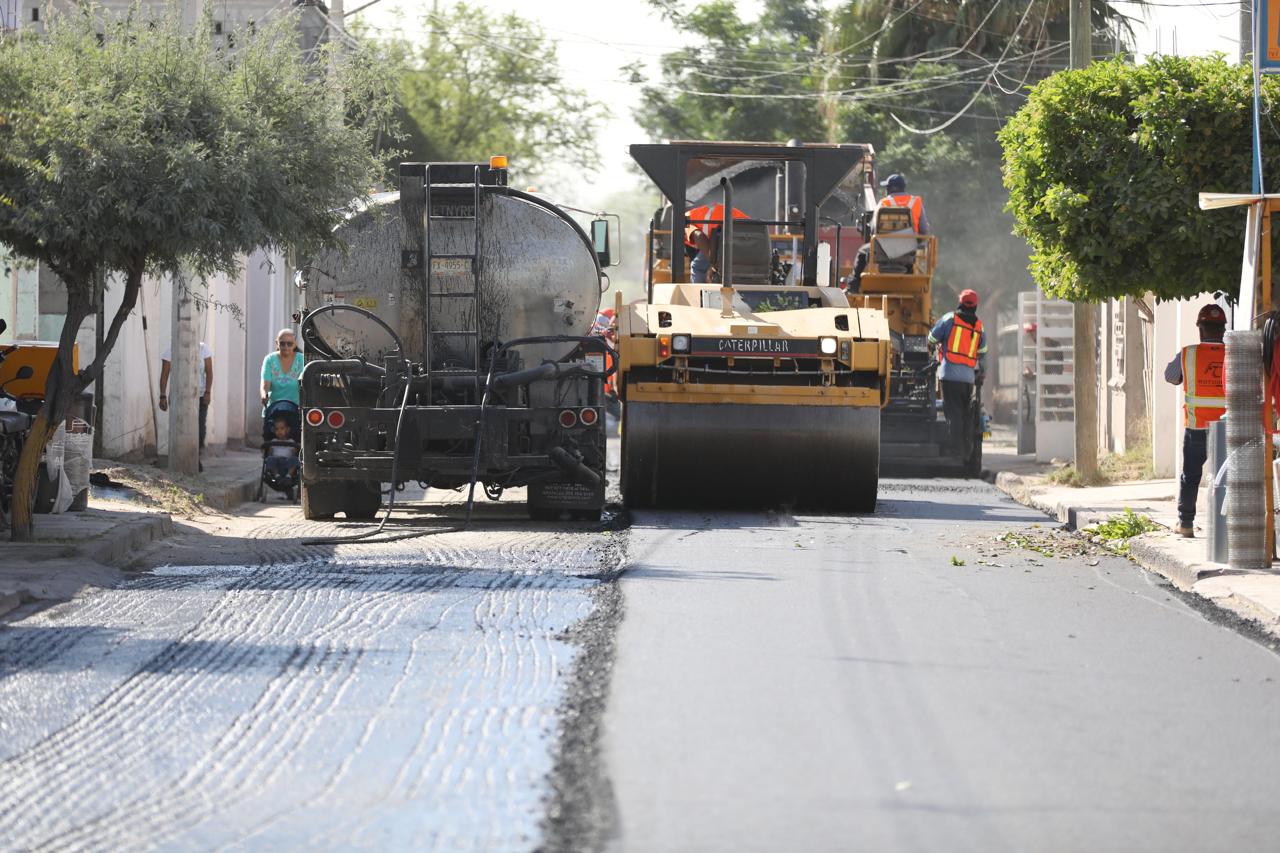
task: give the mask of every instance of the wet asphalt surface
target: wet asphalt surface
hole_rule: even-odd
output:
[[[519,505],[482,506],[474,529],[379,545],[303,546],[303,537],[350,531],[348,525],[305,523],[287,506],[241,521],[238,537],[189,532],[156,549],[121,586],[0,621],[0,849],[81,849],[790,850],[1194,850],[1268,848],[1280,826],[1271,756],[1280,744],[1280,658],[1262,642],[1209,619],[1124,559],[1073,554],[1064,559],[993,540],[1010,529],[1053,543],[1048,521],[978,482],[888,480],[875,516],[821,517],[785,513],[637,513],[630,526],[524,523]],[[396,529],[442,524],[436,513],[399,513]]]

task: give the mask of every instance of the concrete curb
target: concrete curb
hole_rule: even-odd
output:
[[[241,504],[252,500],[256,497],[260,473],[255,471],[252,475],[233,483],[216,487],[203,492],[203,503],[210,508],[226,512]]]
[[[79,544],[35,543],[25,547],[26,559],[16,557],[45,577],[40,581],[34,574],[18,580],[18,589],[0,593],[0,617],[31,601],[40,600],[61,600],[72,597],[84,586],[110,582],[106,579],[115,575],[114,569],[127,565],[141,548],[174,534],[174,525],[170,514],[156,512],[142,517],[123,520],[107,531]],[[63,576],[74,574],[78,567],[86,568],[82,576],[75,580]]]
[[[1038,509],[1075,531],[1106,520],[1113,513],[1080,507],[1063,502],[1053,502],[1042,497],[1033,489],[1036,480],[1008,471],[996,473],[993,481],[995,486],[1023,505]]]
[[[1144,569],[1167,579],[1179,589],[1193,594],[1216,607],[1253,621],[1273,635],[1280,636],[1280,605],[1276,605],[1275,584],[1278,579],[1269,573],[1242,574],[1206,560],[1204,539],[1183,539],[1166,530],[1141,535],[1130,540],[1129,556]],[[994,479],[994,485],[1019,503],[1042,511],[1062,522],[1074,532],[1104,519],[1112,513],[1061,503],[1053,503],[1039,496],[1036,491],[1037,478],[1028,478],[1009,472],[1001,472]]]

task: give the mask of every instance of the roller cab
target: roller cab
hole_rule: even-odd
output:
[[[880,310],[851,307],[843,291],[830,284],[831,256],[818,242],[817,209],[833,187],[867,162],[867,151],[853,146],[779,146],[730,143],[673,143],[660,146],[633,146],[632,153],[663,190],[668,202],[651,223],[647,299],[627,306],[618,301],[619,393],[622,403],[622,492],[627,506],[787,506],[843,511],[870,511],[875,507],[879,467],[880,411],[888,398],[891,351],[888,326]],[[685,240],[691,225],[709,239]],[[712,281],[687,281],[704,275]]]

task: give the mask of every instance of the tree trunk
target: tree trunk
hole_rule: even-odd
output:
[[[72,353],[80,327],[92,308],[90,295],[86,290],[92,282],[87,281],[74,284],[68,283],[68,299],[67,312],[60,337],[59,350],[46,381],[44,400],[20,455],[14,479],[11,507],[11,541],[31,541],[34,537],[33,514],[40,460],[45,447],[60,423],[65,420],[78,393],[85,386],[79,386],[73,366]]]
[[[126,274],[125,290],[102,346],[89,366],[76,373],[73,368],[72,354],[78,332],[85,318],[93,311],[92,280],[87,276],[68,282],[68,307],[59,341],[59,349],[45,386],[45,398],[19,459],[13,485],[13,498],[11,506],[11,541],[31,541],[34,535],[33,512],[39,464],[42,452],[59,424],[66,418],[79,394],[100,376],[106,358],[115,346],[122,326],[135,305],[140,286],[144,264],[141,259]]]
[[[1096,348],[1097,340],[1097,312],[1094,304],[1076,303],[1074,307],[1073,362],[1075,457],[1074,464],[1082,482],[1086,485],[1096,484],[1099,479],[1098,452],[1098,394]]]

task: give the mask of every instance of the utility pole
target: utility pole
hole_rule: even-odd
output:
[[[1090,484],[1098,481],[1098,392],[1096,354],[1097,328],[1097,309],[1092,303],[1076,302],[1073,311],[1073,360],[1075,463],[1077,472],[1084,483]],[[1092,61],[1092,30],[1090,16],[1090,0],[1069,0],[1069,20],[1070,66],[1073,70],[1087,67]]]
[[[168,470],[179,473],[194,474],[199,470],[198,423],[198,385],[197,369],[203,370],[203,365],[198,364],[198,335],[194,320],[194,305],[191,295],[192,279],[183,269],[173,276],[171,339],[171,370],[167,389],[169,430]],[[186,30],[194,29],[199,19],[200,7],[198,0],[185,0],[182,5],[183,25]]]
[[[1240,0],[1238,17],[1239,27],[1239,62],[1243,65],[1251,64],[1253,35],[1252,30],[1252,0]]]

